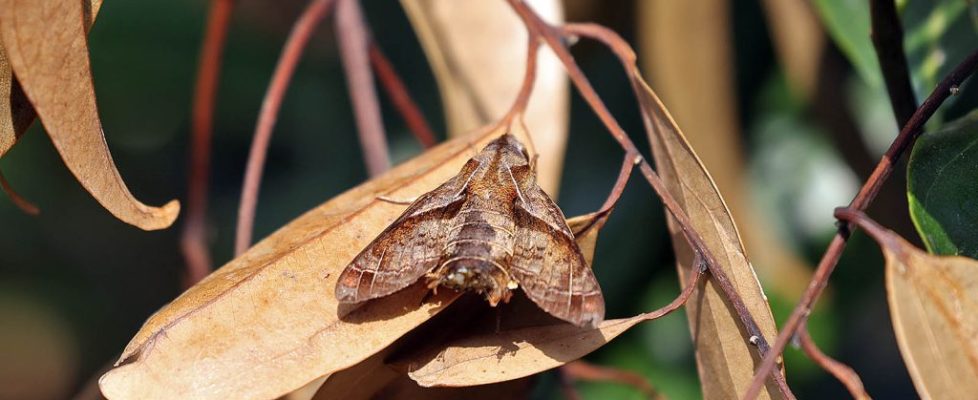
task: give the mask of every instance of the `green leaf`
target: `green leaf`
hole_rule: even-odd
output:
[[[947,125],[939,131],[922,136],[916,143],[911,155],[908,170],[908,194],[911,216],[918,232],[931,253],[943,255],[962,255],[978,259],[978,109]]]
[[[815,0],[813,3],[832,39],[849,59],[863,79],[874,87],[880,87],[882,82],[879,65],[871,39],[870,13],[868,0]]]

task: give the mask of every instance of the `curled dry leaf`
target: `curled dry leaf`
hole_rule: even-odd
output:
[[[444,1],[440,0],[400,0],[417,34],[432,67],[439,86],[450,136],[457,136],[501,118],[509,109],[522,83],[527,52],[527,32],[517,15],[501,0]],[[557,193],[568,131],[569,95],[567,80],[556,57],[547,48],[539,52],[535,85],[526,112],[526,123],[541,156],[537,166],[542,175],[550,178],[540,180],[540,185],[551,197]],[[527,0],[529,4],[548,21],[557,23],[563,20],[562,2],[556,0]]]
[[[864,218],[860,224],[880,245],[886,260],[886,274],[887,292],[892,321],[898,344],[915,386],[922,398],[941,399],[971,399],[978,393],[978,260],[959,256],[937,256],[921,251],[890,230],[885,229]]]
[[[179,204],[174,200],[159,208],[147,206],[134,198],[125,185],[114,164],[105,141],[97,109],[89,62],[86,30],[101,2],[92,2],[90,11],[84,2],[74,0],[35,1],[21,0],[1,0],[0,5],[0,34],[7,63],[16,76],[23,93],[32,105],[65,163],[83,186],[109,211],[119,219],[146,230],[162,229],[172,224],[179,211]],[[9,78],[0,77],[0,87],[11,101],[9,110],[5,108],[0,116],[0,150],[6,150],[29,123],[31,110],[22,102]],[[0,64],[0,76],[7,74]]]
[[[2,43],[0,43],[0,158],[4,155],[26,131],[37,115],[26,98],[20,85],[15,78],[9,63]],[[102,0],[92,0],[83,4],[86,17],[84,20],[86,33],[89,30],[95,19],[102,4]]]
[[[379,198],[407,199],[426,193],[457,173],[463,164],[490,140],[502,134],[503,129],[486,129],[473,136],[453,139],[335,198],[295,220],[215,272],[151,317],[125,349],[117,367],[103,376],[99,384],[107,398],[270,398],[288,393],[319,377],[353,366],[381,350],[446,307],[457,296],[446,290],[423,302],[427,289],[419,284],[388,297],[367,302],[359,306],[340,307],[333,293],[338,274],[361,249],[403,212],[405,206]],[[519,130],[511,132],[526,141],[526,133]]]
[[[635,71],[631,77],[651,144],[658,172],[668,189],[687,214],[695,230],[702,238],[741,297],[762,331],[763,336],[769,341],[777,337],[776,326],[766,298],[748,259],[732,216],[711,177],[668,112],[641,76]],[[747,345],[748,338],[741,326],[738,315],[725,299],[718,287],[711,281],[687,306],[687,315],[696,350],[696,357],[704,398],[709,399],[729,398],[733,393],[744,393],[752,380],[755,364],[761,362],[754,349]],[[670,218],[670,225],[681,281],[688,285],[690,267],[694,256],[680,229]],[[766,398],[781,398],[781,393],[775,383],[768,381],[767,390],[760,394]]]
[[[0,42],[0,157],[2,157],[26,131],[37,115],[26,98],[21,87],[14,76],[3,47]],[[91,26],[94,22],[103,0],[91,0],[83,3],[85,15],[85,32],[89,31]]]

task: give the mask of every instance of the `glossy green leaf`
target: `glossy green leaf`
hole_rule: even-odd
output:
[[[978,257],[978,109],[964,117],[947,125],[941,130],[926,134],[917,141],[913,150],[908,168],[908,194],[911,216],[919,233],[930,252],[942,255],[963,255],[974,258]]]

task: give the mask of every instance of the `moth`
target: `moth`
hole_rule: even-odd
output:
[[[562,212],[536,182],[535,170],[523,145],[512,135],[508,133],[490,142],[480,153],[465,164],[456,176],[414,201],[406,211],[355,257],[338,278],[335,294],[340,303],[356,303],[388,295],[410,286],[423,277],[430,289],[444,287],[481,293],[493,307],[510,299],[512,291],[520,287],[533,302],[551,315],[579,326],[596,326],[604,318],[604,299],[598,283],[579,248]]]

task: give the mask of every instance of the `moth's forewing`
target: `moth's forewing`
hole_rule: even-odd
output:
[[[342,303],[355,303],[392,294],[412,284],[438,264],[447,237],[446,220],[453,217],[464,198],[459,194],[466,177],[462,172],[434,190],[419,197],[404,213],[365,248],[343,271],[338,279],[335,291],[336,298]]]
[[[586,262],[561,212],[550,198],[537,185],[524,189],[525,204],[517,203],[518,212],[514,213],[517,229],[511,271],[529,298],[550,314],[579,326],[595,326],[603,320],[605,307],[602,293],[593,272]]]

